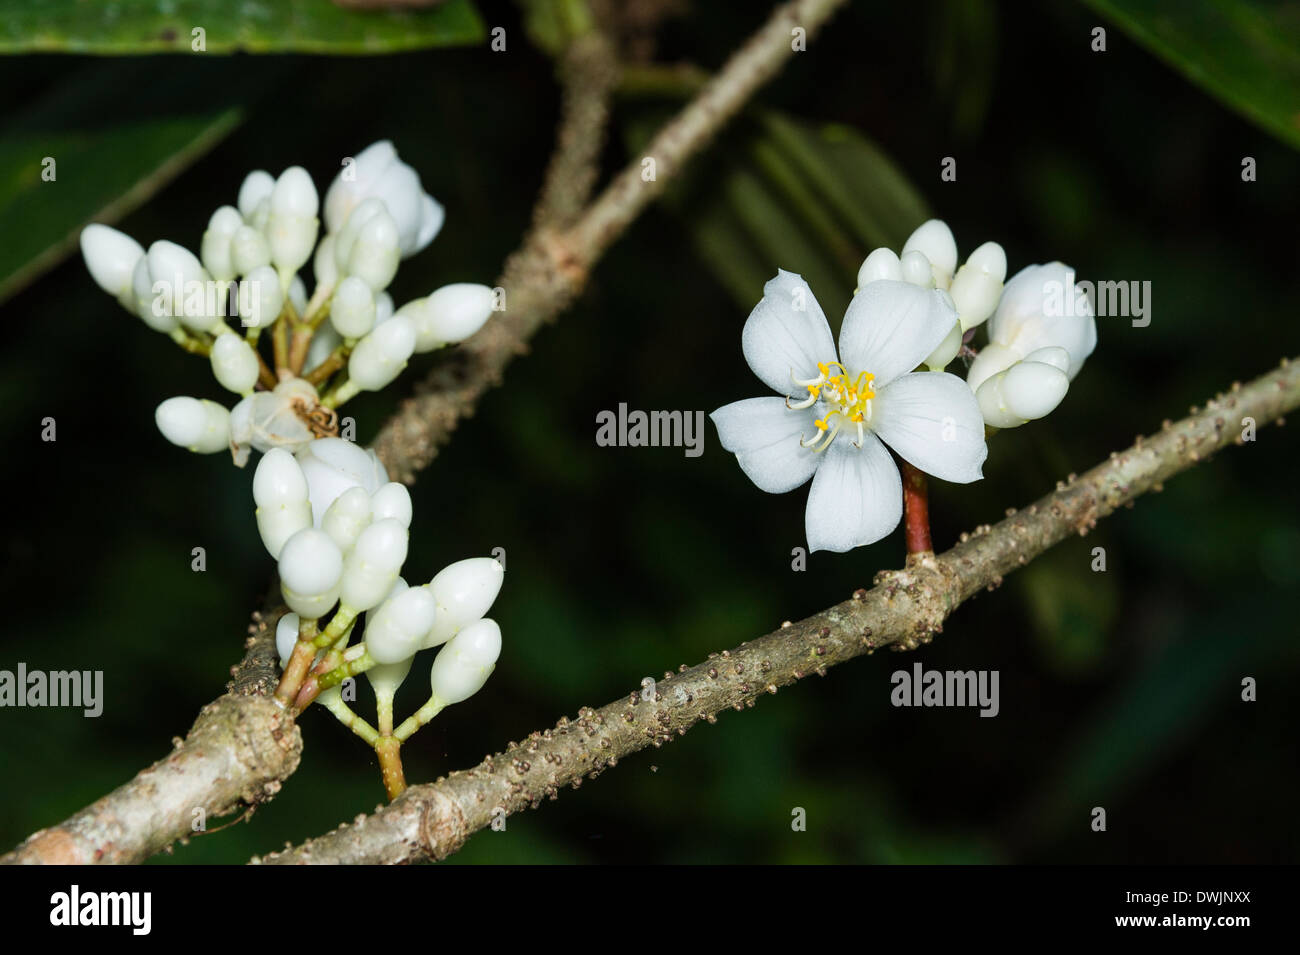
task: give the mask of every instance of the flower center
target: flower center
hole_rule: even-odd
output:
[[[795,378],[792,369],[791,378],[795,385],[808,391],[807,399],[793,405],[788,397],[785,404],[792,410],[807,409],[820,401],[826,409],[825,414],[813,422],[819,432],[810,440],[801,437],[801,446],[819,452],[826,450],[844,426],[856,427],[857,439],[855,446],[861,448],[864,438],[864,431],[872,416],[872,400],[876,393],[870,388],[875,376],[863,371],[855,380],[841,363],[818,363],[819,376],[814,379],[804,380]]]

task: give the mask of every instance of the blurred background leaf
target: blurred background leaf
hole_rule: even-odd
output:
[[[1178,4],[1163,0],[1083,0],[1092,8],[1179,72],[1229,106],[1294,147],[1300,147],[1300,4],[1271,0],[1179,0]]]
[[[295,52],[345,54],[375,54],[481,42],[485,31],[471,0],[447,0],[416,10],[361,10],[344,8],[328,0],[242,0],[236,6],[217,0],[116,0],[102,3],[79,0],[0,0],[0,53],[45,52],[120,54],[171,52]],[[195,29],[203,29],[203,50],[194,49]]]
[[[290,74],[287,61],[251,61],[237,75],[214,82],[223,71],[215,61],[159,79],[159,60],[118,60],[93,62],[62,61],[61,77],[33,97],[30,103],[0,119],[0,220],[24,223],[23,229],[11,231],[0,251],[0,302],[74,251],[80,229],[91,220],[113,224],[148,199],[233,132],[244,119],[249,104]],[[0,76],[8,78],[28,64],[10,59],[0,63]]]
[[[868,251],[883,245],[899,250],[912,229],[928,217],[924,199],[879,147],[857,131],[843,124],[819,124],[799,121],[773,109],[751,108],[736,123],[724,144],[711,150],[667,188],[665,202],[687,231],[698,254],[741,307],[751,308],[765,283],[776,273],[772,263],[804,276],[835,328],[856,285],[857,270]],[[640,108],[626,123],[626,139],[632,152],[642,149],[669,114],[664,108]]]

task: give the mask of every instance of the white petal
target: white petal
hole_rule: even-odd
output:
[[[981,467],[987,455],[984,433],[984,421],[973,393],[962,379],[947,373],[922,372],[904,376],[877,393],[871,427],[884,442],[915,467],[940,479],[957,483],[969,483],[982,478]]]
[[[862,448],[856,448],[845,434],[841,434],[824,453],[811,488],[805,514],[806,530],[810,551],[844,552],[880,540],[897,527],[902,515],[902,485],[898,468],[881,442],[871,435],[866,435]]]
[[[441,230],[445,220],[445,208],[430,195],[426,193],[421,197],[421,223],[415,246],[407,255],[413,255],[429,245]]]
[[[797,274],[783,271],[764,285],[764,297],[755,307],[746,321],[742,334],[742,349],[747,362],[761,380],[779,394],[790,395],[794,389],[790,375],[803,379],[817,378],[817,363],[835,361],[834,342],[824,314],[805,280]]]
[[[905,282],[878,280],[863,288],[849,305],[840,334],[840,358],[852,376],[867,371],[875,376],[874,389],[918,367],[939,345],[957,323],[957,315],[945,293],[937,290],[925,290]]]
[[[788,409],[783,398],[762,397],[738,401],[717,409],[710,416],[718,430],[720,442],[724,449],[735,454],[743,471],[761,490],[771,493],[784,493],[804,484],[818,468],[822,456],[801,446],[800,441],[805,435],[810,440],[817,431],[812,422],[816,415],[813,408],[796,411]]]

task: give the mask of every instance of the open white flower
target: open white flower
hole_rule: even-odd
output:
[[[783,271],[765,285],[764,295],[747,320],[742,335],[742,349],[754,374],[782,397],[752,398],[727,405],[711,413],[724,448],[735,454],[743,470],[759,488],[772,494],[790,491],[813,479],[806,512],[806,531],[810,549],[843,552],[881,539],[896,527],[902,515],[902,480],[885,444],[915,467],[940,479],[963,484],[978,480],[987,454],[983,422],[973,395],[961,378],[941,372],[913,372],[952,330],[958,318],[946,293],[899,281],[877,280],[864,287],[850,303],[842,325],[837,353],[827,321],[806,282],[798,275]]]
[[[976,395],[988,424],[1001,428],[1015,427],[1048,414],[1056,408],[1096,344],[1096,325],[1090,301],[1074,284],[1073,271],[1060,262],[1025,267],[1007,283],[996,312],[988,322],[989,341],[971,365],[966,381]]]

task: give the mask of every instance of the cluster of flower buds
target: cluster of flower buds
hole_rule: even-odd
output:
[[[295,165],[276,177],[260,169],[244,178],[235,204],[217,208],[202,236],[198,256],[170,241],[157,241],[146,252],[134,239],[108,226],[93,224],[81,232],[82,254],[96,283],[153,328],[170,336],[187,350],[208,355],[216,382],[242,398],[229,413],[216,401],[173,397],[157,408],[158,429],[172,442],[201,454],[230,449],[238,466],[246,463],[251,450],[300,449],[320,434],[319,408],[333,409],[362,391],[378,391],[394,381],[413,355],[461,342],[478,331],[500,304],[494,290],[481,284],[454,283],[396,309],[387,290],[401,261],[428,246],[445,220],[442,207],[424,191],[418,173],[399,159],[391,142],[381,140],[346,162],[326,193],[323,211],[325,234],[319,242],[321,203],[309,173]],[[259,352],[260,333],[269,328],[301,339],[301,352],[277,351],[273,369]],[[315,283],[310,299],[299,271],[312,260]]]
[[[287,661],[298,639],[301,621],[316,621],[338,607],[330,626],[341,641],[330,644],[337,650],[344,646],[356,619],[365,613],[363,638],[369,676],[380,699],[390,698],[410,670],[412,658],[421,650],[441,647],[431,670],[432,690],[442,706],[461,701],[478,691],[491,673],[501,648],[500,627],[485,616],[498,595],[504,576],[501,564],[493,558],[471,558],[447,566],[427,584],[411,587],[400,574],[406,555],[413,506],[406,487],[390,481],[375,454],[337,437],[315,440],[295,456],[280,447],[267,452],[256,467],[253,484],[257,525],[267,551],[278,561],[282,594],[292,613],[281,619],[276,640],[282,661]]]
[[[1006,283],[1007,264],[1004,249],[996,242],[986,242],[975,249],[959,269],[957,245],[948,225],[934,218],[920,225],[905,242],[901,256],[884,247],[867,255],[858,272],[859,289],[878,280],[906,281],[924,288],[942,289],[959,318],[955,328],[923,363],[933,371],[941,371],[956,358],[977,327],[987,322],[989,342],[971,364],[966,381],[975,395],[987,426],[1008,429],[1045,416],[1057,407],[1097,341],[1091,304],[1075,290],[1071,271],[1060,263],[1025,267]],[[1066,308],[1051,305],[1068,300]]]

